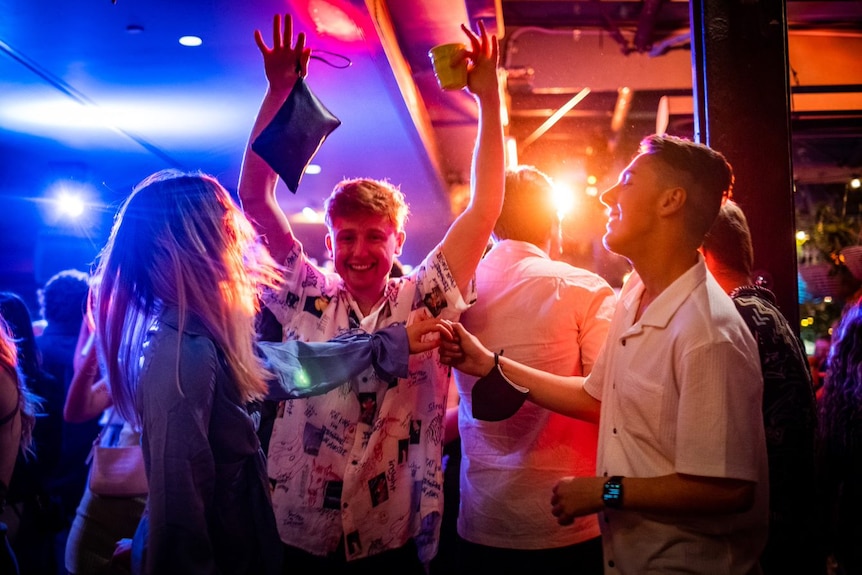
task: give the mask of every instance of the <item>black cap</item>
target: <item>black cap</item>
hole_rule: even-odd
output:
[[[328,135],[342,122],[329,111],[310,90],[302,78],[298,78],[285,102],[271,122],[252,143],[252,150],[260,156],[280,176],[292,193],[296,193],[301,178],[306,168]]]

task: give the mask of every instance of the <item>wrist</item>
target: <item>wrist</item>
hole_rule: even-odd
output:
[[[489,352],[484,363],[483,368],[483,373],[487,374],[496,369],[498,369],[499,361],[499,354],[495,352]]]

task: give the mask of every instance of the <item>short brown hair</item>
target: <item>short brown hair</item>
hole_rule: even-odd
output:
[[[533,166],[522,165],[506,170],[504,203],[494,229],[494,234],[496,238],[524,241],[539,245],[547,240],[557,217],[553,194],[553,184],[548,176]]]
[[[747,220],[741,208],[731,200],[727,200],[721,207],[718,215],[709,231],[705,236],[702,248],[704,252],[708,252],[715,261],[723,268],[750,276],[754,257],[752,241]]]
[[[325,222],[330,229],[336,217],[348,218],[360,214],[369,214],[387,217],[398,231],[402,230],[407,219],[409,210],[403,195],[398,188],[386,181],[363,178],[343,180],[337,184],[325,202]]]
[[[684,181],[678,182],[685,187],[687,192],[686,209],[687,220],[692,234],[700,238],[708,232],[717,215],[723,199],[731,197],[734,178],[732,167],[722,154],[705,145],[682,138],[666,135],[652,135],[641,140],[640,153],[652,155],[683,177]]]

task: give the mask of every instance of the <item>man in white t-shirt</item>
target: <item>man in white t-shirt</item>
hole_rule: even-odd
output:
[[[524,404],[514,416],[498,423],[473,418],[471,392],[476,378],[455,370],[455,378],[459,393],[458,423],[462,452],[456,564],[458,574],[519,572],[592,574],[602,572],[602,553],[598,521],[594,513],[574,520],[571,525],[560,527],[547,504],[548,494],[562,475],[591,476],[595,473],[598,428],[595,424],[566,417],[532,403]],[[493,232],[494,245],[479,264],[476,274],[478,302],[461,316],[461,323],[491,349],[504,349],[506,357],[558,375],[588,375],[605,340],[616,299],[612,288],[598,275],[549,257],[560,229],[551,180],[536,168],[524,166],[507,170],[503,208]]]

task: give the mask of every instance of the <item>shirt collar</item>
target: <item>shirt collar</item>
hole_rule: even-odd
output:
[[[511,253],[516,253],[520,252],[534,256],[550,259],[547,253],[533,243],[517,240],[505,239],[495,243],[489,252],[489,253],[497,251]]]
[[[660,293],[644,312],[639,322],[642,326],[666,327],[678,309],[694,290],[707,279],[707,270],[703,256],[698,252],[698,261],[690,268]],[[629,279],[632,284],[628,286],[621,298],[627,310],[631,310],[639,305],[644,289],[643,282],[635,271]]]

